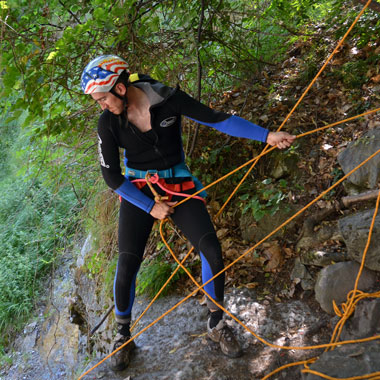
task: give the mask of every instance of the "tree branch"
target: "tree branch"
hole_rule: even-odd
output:
[[[80,20],[78,18],[71,10],[66,8],[65,5],[62,0],[59,0],[59,2],[64,9],[70,13],[70,14],[74,19],[77,23],[82,24]]]
[[[347,196],[342,198],[341,201],[344,206],[344,207],[348,207],[353,204],[358,202],[362,202],[372,200],[377,198],[379,191],[380,190],[373,190],[371,191],[365,192],[357,195],[351,196]]]
[[[377,12],[380,12],[380,3],[374,0],[372,0],[368,7],[369,8]],[[359,4],[365,5],[367,2],[367,0],[354,0]]]
[[[201,11],[198,28],[197,35],[196,45],[197,55],[197,98],[199,102],[201,98],[201,93],[202,71],[202,64],[200,56],[200,51],[202,32],[202,28],[204,20],[205,0],[201,0]],[[199,128],[199,124],[198,122],[195,128],[193,139],[189,153],[190,157],[195,149],[196,142],[198,137]]]

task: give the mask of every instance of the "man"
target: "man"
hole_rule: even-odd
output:
[[[202,261],[202,279],[204,283],[223,269],[222,251],[202,197],[195,197],[177,207],[172,207],[179,201],[203,187],[185,165],[181,136],[181,115],[233,136],[250,138],[283,148],[289,147],[296,137],[284,132],[271,132],[241,118],[213,110],[197,101],[179,89],[166,86],[147,76],[128,73],[126,60],[114,55],[96,57],[85,68],[82,75],[82,90],[98,102],[103,111],[98,123],[99,153],[102,173],[106,182],[121,198],[119,221],[119,256],[114,285],[115,317],[118,327],[113,350],[119,347],[130,338],[130,322],[135,293],[135,281],[142,259],[146,243],[155,220],[170,217],[194,246]],[[222,352],[229,357],[239,357],[242,353],[240,345],[223,319],[223,311],[216,306],[213,300],[223,305],[224,291],[224,272],[207,285],[205,289],[212,298],[207,300],[210,316],[207,323],[208,336],[214,341],[219,342]],[[133,341],[111,357],[111,368],[116,371],[123,370],[129,363],[130,353],[134,347]],[[119,148],[124,149],[126,171],[125,177],[120,169]],[[153,174],[156,184],[145,186]]]

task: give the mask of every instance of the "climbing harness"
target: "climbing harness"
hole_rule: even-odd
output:
[[[147,172],[144,179],[135,179],[130,182],[137,184],[139,188],[142,188],[146,183],[154,196],[155,203],[166,200],[171,200],[173,195],[180,196],[186,198],[190,195],[182,192],[195,187],[194,181],[185,181],[181,183],[175,184],[166,183],[164,179],[160,178],[157,173],[152,174],[149,172]],[[155,183],[161,190],[170,195],[163,196],[158,193],[153,186]],[[195,195],[194,198],[205,202],[205,200],[202,196]]]
[[[160,233],[163,240],[178,265],[169,278],[145,310],[135,322],[131,329],[135,327],[137,323],[157,298],[158,296],[180,268],[184,270],[196,286],[196,289],[191,292],[179,302],[158,318],[132,337],[120,347],[116,350],[108,355],[97,364],[80,376],[78,380],[82,379],[86,375],[126,345],[151,327],[188,299],[194,295],[200,290],[208,297],[211,298],[209,294],[204,290],[205,286],[248,254],[252,252],[261,244],[280,230],[333,189],[340,184],[356,171],[380,153],[380,148],[360,164],[345,175],[330,187],[324,191],[312,201],[275,229],[263,239],[247,250],[238,258],[202,285],[198,284],[183,264],[192,251],[193,247],[185,256],[180,263],[165,239],[163,232],[163,225],[164,221],[161,221],[160,228]],[[330,343],[312,346],[299,347],[285,346],[280,346],[266,341],[245,325],[221,305],[214,300],[212,301],[228,315],[260,341],[265,344],[273,348],[291,350],[310,350],[322,348],[334,348],[337,346],[376,340],[380,339],[380,335],[356,340],[338,341],[341,329],[344,323],[352,313],[356,302],[364,296],[361,292],[357,291],[357,286],[364,264],[366,253],[368,249],[371,237],[375,219],[379,207],[380,199],[380,191],[372,221],[366,247],[364,251],[361,266],[356,280],[354,289],[348,296],[348,303],[342,307],[343,312],[339,311],[335,304],[338,315],[342,316],[341,323],[337,325]],[[349,33],[372,1],[369,0],[358,15],[351,26],[338,44],[314,79],[302,95],[289,114],[284,120],[278,130],[280,130],[300,103],[333,56],[337,52]],[[252,165],[243,179],[243,181],[261,157],[267,154],[276,148],[266,146],[262,153],[247,162],[239,167],[200,190],[180,201],[174,207],[176,207],[187,200],[197,196],[200,192],[212,186],[221,181],[248,165]],[[316,358],[288,364],[277,369],[264,377],[262,380],[265,380],[284,369],[290,367],[303,364],[306,368],[301,371],[315,374],[323,378],[335,380],[337,379],[309,369],[308,364],[313,363]],[[314,133],[360,117],[380,111],[379,108],[345,120],[316,129],[297,136],[299,138],[308,134]],[[376,372],[368,375],[358,376],[349,378],[353,380],[360,379],[380,379],[380,372]],[[147,184],[151,182],[153,176],[158,184],[161,179],[153,175],[146,179],[144,174],[144,178]],[[380,297],[380,292],[368,295],[366,295],[372,297]],[[233,193],[234,194],[243,182],[241,181]],[[231,199],[231,196],[223,206]]]
[[[142,182],[140,181],[135,181],[141,179],[146,179],[148,173],[151,177],[156,174],[160,179],[183,178],[191,178],[196,190],[200,190],[199,195],[204,198],[208,195],[207,194],[198,178],[192,175],[188,166],[183,161],[170,168],[161,170],[140,170],[128,167],[126,162],[125,165],[126,170],[125,175],[133,182]],[[183,191],[194,187],[194,186],[189,187],[189,183],[183,186],[187,186],[181,190],[181,188],[177,186],[170,186],[173,184],[167,184],[169,190],[178,191]],[[163,180],[159,183],[163,184]],[[186,198],[188,195],[186,193]],[[155,181],[155,179],[152,180]]]

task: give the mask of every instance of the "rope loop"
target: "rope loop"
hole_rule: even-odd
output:
[[[155,174],[151,174],[147,175],[147,183],[148,181],[153,184],[157,184],[159,180],[159,178],[158,173],[153,173]]]

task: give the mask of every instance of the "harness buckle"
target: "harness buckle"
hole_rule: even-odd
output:
[[[163,196],[157,193],[158,192],[154,189],[153,184],[158,182],[159,178],[157,171],[153,170],[148,170],[150,171],[147,171],[145,176],[145,180],[154,196],[155,203],[156,202],[160,202],[165,200],[169,200],[169,197],[167,196]],[[154,174],[151,173],[153,172]]]

